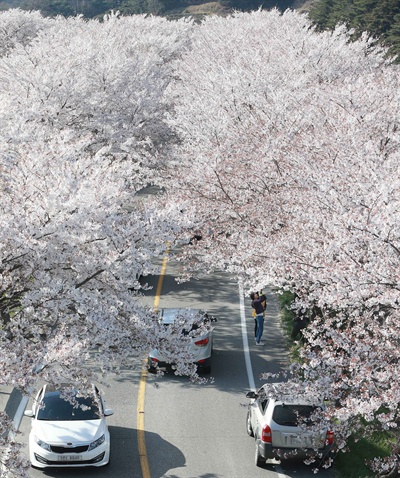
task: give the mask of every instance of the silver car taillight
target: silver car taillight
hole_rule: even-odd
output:
[[[194,342],[196,346],[200,347],[204,347],[208,344],[209,340],[209,338],[207,337],[205,338]]]
[[[261,441],[265,443],[272,443],[272,432],[270,427],[268,426],[270,425],[265,425],[262,430]]]

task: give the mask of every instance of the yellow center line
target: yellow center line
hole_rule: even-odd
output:
[[[169,249],[169,243],[166,251],[164,259],[163,258],[162,266],[159,279],[158,282],[155,296],[153,306],[155,311],[156,309],[157,311],[159,303],[161,294],[163,280],[164,278],[167,265]]]
[[[137,408],[137,426],[138,446],[139,452],[140,462],[142,473],[142,478],[150,478],[150,473],[147,455],[145,439],[144,424],[144,405],[145,393],[147,370],[143,368],[140,379]]]
[[[137,427],[138,445],[141,469],[143,478],[151,478],[147,454],[145,439],[144,414],[145,412],[145,394],[147,371],[146,365],[144,366],[141,373],[139,386],[137,406]],[[168,260],[169,244],[162,263],[160,275],[158,282],[153,306],[155,311],[158,309],[161,293],[163,280],[164,278]]]

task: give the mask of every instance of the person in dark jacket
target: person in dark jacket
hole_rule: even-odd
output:
[[[265,306],[267,298],[261,291],[261,295],[257,292],[252,292],[250,295],[251,301],[252,299],[251,305],[255,312],[256,329],[255,332],[256,345],[263,345],[264,343],[260,341],[263,334],[264,320],[264,316]]]

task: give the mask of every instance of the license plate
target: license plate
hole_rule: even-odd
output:
[[[291,439],[291,444],[292,446],[305,447],[312,447],[314,441],[312,436],[305,436],[300,435],[298,436],[292,436]]]
[[[59,456],[58,457],[58,461],[63,462],[75,461],[79,461],[82,460],[82,456],[78,455],[61,455]]]
[[[291,445],[296,446],[304,446],[306,444],[306,440],[302,439],[298,436],[292,436],[291,435],[290,440]]]
[[[308,435],[290,435],[290,444],[293,446],[297,446],[301,447],[310,446],[312,442],[312,437]]]

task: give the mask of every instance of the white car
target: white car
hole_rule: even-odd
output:
[[[171,334],[168,340],[177,342],[181,339],[187,343],[187,348],[186,352],[190,355],[192,362],[196,364],[198,372],[208,374],[211,372],[211,361],[213,349],[213,324],[218,320],[214,317],[210,316],[202,310],[194,309],[165,308],[159,311],[159,320],[162,325],[170,330]],[[157,371],[157,368],[162,368],[173,364],[171,359],[167,356],[169,347],[169,343],[165,343],[163,350],[155,349],[150,352],[148,359],[148,365],[149,371],[153,373]]]
[[[78,467],[93,466],[98,467],[108,464],[110,459],[110,436],[106,421],[106,417],[114,413],[112,409],[105,408],[105,403],[97,387],[93,385],[91,395],[84,394],[80,395],[76,390],[71,390],[70,395],[63,387],[62,391],[53,389],[45,384],[38,393],[31,409],[24,412],[25,416],[32,418],[31,429],[29,437],[29,455],[32,466],[37,468],[58,467]],[[68,394],[68,399],[64,398],[66,393]]]
[[[247,434],[255,439],[255,466],[262,466],[267,460],[276,458],[281,460],[295,457],[304,459],[312,456],[322,461],[331,455],[334,441],[333,431],[325,424],[317,429],[312,427],[312,417],[323,411],[324,404],[316,401],[310,400],[303,396],[286,396],[274,390],[274,384],[265,384],[257,393],[253,391],[247,393],[246,397],[251,399],[248,408],[246,423]]]

